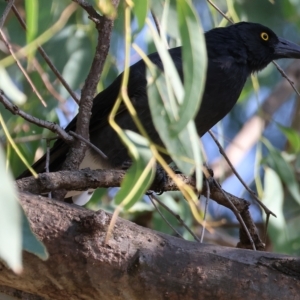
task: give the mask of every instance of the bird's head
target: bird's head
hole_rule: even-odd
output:
[[[229,27],[235,27],[236,33],[237,38],[241,39],[247,52],[247,63],[250,68],[251,72],[259,71],[265,67],[273,60],[284,58],[300,58],[300,46],[294,43],[282,38],[277,36],[272,30],[267,27],[260,24],[244,22],[241,22]]]
[[[224,28],[215,28],[209,31],[205,35],[209,58],[214,61],[218,61],[223,66],[230,66],[232,62],[246,66],[249,73],[256,72],[264,68],[273,60],[284,58],[300,58],[300,46],[294,43],[279,37],[269,28],[260,24],[245,22],[241,22]]]

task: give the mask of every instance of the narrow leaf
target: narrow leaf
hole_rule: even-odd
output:
[[[270,218],[269,221],[268,233],[271,238],[273,246],[277,249],[279,249],[287,242],[287,238],[285,230],[286,226],[285,218],[283,212],[283,206],[284,196],[283,187],[280,179],[277,173],[272,169],[267,167],[265,170],[264,181],[264,190],[262,200],[265,205],[276,214],[277,218]],[[265,214],[263,218],[266,218]]]
[[[273,147],[273,146],[268,143],[265,143],[269,150],[269,154],[266,159],[266,161],[269,165],[272,169],[273,168],[287,187],[290,193],[296,201],[300,204],[300,193],[299,186],[294,173],[291,167],[288,162],[284,159],[280,152]]]
[[[11,174],[8,172],[6,172],[5,163],[5,159],[3,151],[0,146],[0,179],[1,177],[0,193],[0,258],[4,260],[7,264],[14,272],[19,273],[22,271],[22,219],[21,210],[19,204],[17,200],[17,195]]]
[[[177,11],[179,23],[179,27],[182,44],[182,55],[184,79],[184,93],[185,93],[183,102],[180,106],[179,117],[179,121],[172,125],[172,130],[174,130],[174,134],[178,133],[186,126],[189,121],[195,117],[200,107],[202,97],[204,90],[207,65],[206,48],[204,34],[197,13],[190,0],[177,0]]]
[[[29,44],[36,38],[38,31],[38,16],[39,12],[38,5],[38,0],[27,0],[25,1],[25,5],[26,11],[25,9],[26,15],[26,36],[27,44]],[[35,51],[29,53],[29,61],[31,60],[34,55]]]
[[[138,25],[138,30],[140,31],[144,26],[146,18],[148,13],[149,1],[147,0],[139,1],[141,0],[133,0],[134,4],[133,11],[137,19]]]
[[[291,128],[283,126],[277,123],[278,128],[279,128],[286,137],[294,153],[299,153],[300,151],[300,137],[299,133],[295,130]]]
[[[141,199],[151,184],[154,178],[155,174],[155,161],[149,148],[149,143],[145,138],[138,134],[134,132],[129,130],[125,130],[124,133],[126,137],[122,139],[123,141],[127,140],[126,145],[130,152],[131,156],[133,160],[132,165],[127,172],[121,185],[121,188],[115,197],[116,204],[121,204],[126,209],[128,209]]]

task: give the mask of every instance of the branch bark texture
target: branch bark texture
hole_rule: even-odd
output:
[[[33,230],[46,246],[50,254],[49,261],[43,262],[31,253],[24,253],[24,273],[20,276],[15,275],[3,265],[0,265],[0,285],[14,288],[49,299],[152,299],[288,299],[297,299],[300,293],[300,259],[282,255],[216,246],[187,241],[149,230],[118,218],[108,244],[104,243],[111,216],[103,211],[94,212],[72,205],[28,194],[20,194],[20,201],[29,219]]]

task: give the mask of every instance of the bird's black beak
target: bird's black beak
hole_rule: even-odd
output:
[[[279,37],[279,41],[277,45],[275,47],[275,51],[274,53],[275,59],[286,58],[300,58],[300,46],[296,44],[285,39]]]

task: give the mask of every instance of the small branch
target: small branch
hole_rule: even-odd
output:
[[[109,50],[111,34],[113,26],[113,21],[99,15],[90,4],[81,0],[74,0],[72,1],[78,3],[81,7],[87,11],[91,20],[95,23],[98,34],[98,39],[95,53],[92,64],[81,93],[81,98],[79,108],[79,112],[77,116],[76,129],[77,134],[87,140],[89,140],[89,127],[92,107],[93,105],[93,100],[103,67]],[[62,168],[66,170],[77,170],[84,156],[87,146],[86,144],[77,139],[70,149],[69,154]],[[117,6],[120,0],[113,0],[113,4]]]
[[[237,210],[236,208],[224,192],[220,186],[220,189],[222,193],[228,202],[231,206],[232,210],[234,213],[239,222],[240,222],[241,226],[244,230],[247,235],[253,250],[257,250],[256,249],[254,242],[246,225],[240,214]],[[219,184],[213,179],[214,183],[217,185]]]
[[[295,86],[293,81],[289,78],[281,67],[274,61],[271,62],[276,66],[276,67],[278,71],[279,71],[282,76],[283,77],[288,81],[293,89],[300,98],[300,94],[299,92]]]
[[[76,3],[80,6],[88,13],[89,17],[96,25],[101,23],[101,18],[102,18],[97,12],[92,5],[87,2],[84,0],[71,0]],[[118,3],[120,1],[113,1]],[[118,4],[115,3],[116,7]]]
[[[26,113],[20,109],[20,108],[9,101],[4,95],[3,91],[1,89],[0,92],[0,101],[5,107],[5,108],[9,110],[12,114],[21,116],[23,118],[29,122],[37,125],[41,127],[46,128],[53,132],[57,134],[64,140],[67,142],[72,142],[73,138],[64,130],[57,124],[55,123],[39,119]]]
[[[209,131],[209,133],[215,142],[218,147],[221,154],[225,159],[230,166],[233,172],[245,188],[253,197],[259,204],[267,215],[271,214],[275,217],[277,216],[265,206],[258,198],[255,192],[251,190],[243,180],[234,167],[231,163],[226,154],[224,150],[214,135],[210,129]]]
[[[160,25],[158,20],[156,16],[153,11],[154,10],[151,10],[151,14],[155,24],[157,31],[159,35],[160,36],[161,36]]]
[[[44,71],[38,60],[35,58],[33,58],[32,63],[36,71],[37,71],[41,78],[45,86],[49,92],[53,97],[57,99],[58,102],[62,104],[66,102],[66,99],[61,96],[56,90],[51,82],[50,82],[48,74]],[[66,112],[63,113],[66,115]]]
[[[102,159],[107,161],[107,164],[109,164],[108,157],[97,147],[89,141],[85,139],[81,136],[72,131],[69,131],[68,133],[78,139],[84,142],[85,143],[91,148],[98,154],[99,154]]]
[[[205,229],[206,227],[206,218],[207,214],[208,204],[210,197],[210,190],[208,178],[206,181],[205,179],[206,188],[206,192],[207,192],[205,196],[206,200],[205,198],[205,205],[203,221],[203,225],[201,234],[201,238],[200,239],[201,243],[203,242]]]
[[[46,62],[55,75],[61,83],[69,93],[76,103],[79,104],[79,100],[75,93],[72,90],[68,84],[64,79],[60,73],[53,64],[47,54],[41,46],[38,46],[37,48],[39,52]],[[12,9],[20,23],[23,29],[26,31],[26,25],[24,21],[18,11],[14,4],[12,8]]]
[[[34,92],[37,96],[38,98],[45,107],[47,106],[44,100],[38,91],[34,84],[25,70],[22,66],[15,54],[11,46],[3,32],[1,28],[0,30],[0,34],[2,37],[2,39],[8,50],[11,55],[15,61],[17,65],[21,71],[31,87]]]
[[[197,242],[200,242],[199,238],[197,236],[185,223],[178,214],[174,213],[170,208],[161,201],[160,200],[153,192],[151,195],[155,200],[156,201],[163,207],[178,220],[179,224],[185,228],[194,238]]]
[[[207,0],[207,2],[219,12],[229,23],[234,24],[234,22],[221,11],[222,10],[218,8],[217,5],[214,4],[211,0]]]
[[[153,192],[151,193],[149,193],[148,196],[153,205],[161,217],[168,226],[176,233],[177,237],[179,237],[183,239],[185,238],[170,224],[170,223],[165,217],[159,209],[157,205],[155,203],[154,199],[156,200],[153,196]]]
[[[0,20],[0,28],[1,30],[9,13],[11,9],[14,4],[15,0],[9,0],[5,9]]]

